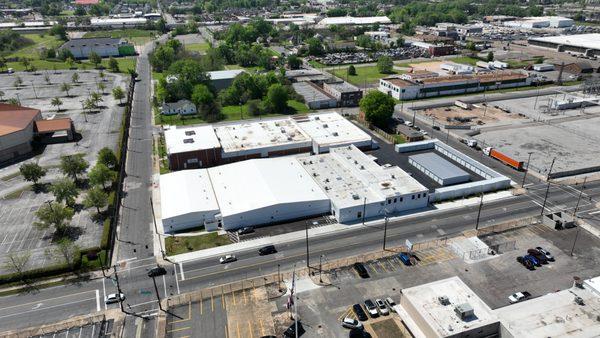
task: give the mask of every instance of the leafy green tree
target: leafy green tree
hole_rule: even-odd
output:
[[[76,16],[85,16],[87,14],[84,7],[79,5],[75,7],[74,14]]]
[[[38,229],[42,229],[54,228],[59,235],[64,233],[68,225],[74,214],[74,210],[60,203],[52,202],[42,205],[35,213],[35,214],[39,221],[33,223]]]
[[[56,181],[51,185],[50,190],[53,194],[58,202],[65,202],[65,204],[69,206],[73,206],[77,197],[80,194],[74,182],[67,178],[63,178]]]
[[[393,98],[379,91],[371,91],[360,100],[360,108],[368,122],[380,127],[385,127],[387,123],[392,116],[394,111],[394,107],[395,103]]]
[[[486,59],[489,63],[490,62],[494,61],[494,54],[491,50],[490,52],[488,52]]]
[[[73,73],[72,77],[71,78],[73,83],[78,83],[79,79],[79,75],[77,73]]]
[[[84,206],[87,208],[95,207],[99,215],[101,213],[100,209],[105,207],[108,203],[108,194],[101,188],[96,186],[91,188],[88,192],[83,202]]]
[[[111,57],[110,57],[108,61],[108,67],[112,72],[116,73],[120,71],[118,62],[115,58]]]
[[[77,181],[79,175],[84,174],[88,168],[89,164],[83,157],[83,155],[65,155],[61,157],[60,169],[64,174],[72,178]]]
[[[113,88],[112,93],[113,97],[115,100],[119,100],[119,103],[122,104],[122,100],[125,96],[123,89],[119,86]]]
[[[476,46],[474,42],[473,41],[469,41],[465,44],[465,48],[469,50],[474,51],[476,50]]]
[[[79,246],[75,242],[68,238],[63,238],[49,251],[47,251],[47,255],[51,257],[55,257],[61,260],[68,265],[71,270],[75,269],[77,263],[81,256],[81,250]]]
[[[384,74],[388,74],[393,73],[393,60],[388,56],[382,56],[378,59],[377,64],[377,68],[379,72],[380,73]]]
[[[60,111],[60,106],[63,104],[62,99],[61,101],[59,97],[54,97],[51,101],[51,105],[57,107],[57,111]]]
[[[21,60],[21,64],[22,64],[25,70],[25,71],[29,71],[31,66],[31,61],[27,58],[22,58]]]
[[[31,251],[22,251],[16,252],[12,251],[7,254],[5,261],[2,266],[6,270],[18,276],[20,280],[24,281],[25,277],[25,272],[29,264],[31,256]]]
[[[93,102],[93,105],[96,109],[100,107],[99,105],[103,100],[101,93],[97,92],[92,92],[89,99]]]
[[[400,47],[404,46],[405,42],[404,38],[403,36],[399,36],[396,40],[396,44],[399,48]]]
[[[248,113],[252,116],[259,116],[261,113],[261,104],[260,100],[253,99],[255,100],[251,100],[247,101],[247,109]]]
[[[100,91],[103,96],[104,94],[104,92],[106,88],[106,86],[103,82],[99,82],[98,84],[97,82],[97,87],[99,91]]]
[[[45,83],[49,85],[51,84],[51,80],[49,75],[47,74],[49,73],[45,73],[44,76],[44,81],[47,82]]]
[[[23,81],[21,77],[19,76],[17,76],[14,82],[14,87],[16,87],[18,89],[23,83]]]
[[[356,70],[354,65],[350,65],[347,69],[347,74],[350,76],[355,76],[357,75]]]
[[[113,182],[116,177],[116,173],[108,168],[107,166],[101,163],[97,163],[90,171],[88,174],[89,181],[94,185],[101,185],[105,190],[107,182],[109,184]]]
[[[280,113],[287,111],[287,102],[289,98],[288,90],[284,86],[280,84],[272,84],[269,88],[266,97],[266,105],[271,112],[275,112]]]
[[[33,182],[35,186],[38,184],[39,180],[43,178],[46,174],[47,170],[36,163],[25,163],[20,166],[19,170],[25,181]]]
[[[90,51],[88,58],[91,63],[97,68],[101,64],[102,60],[102,59],[98,53],[92,51],[91,53]]]
[[[70,84],[66,83],[62,83],[61,87],[61,91],[65,92],[67,97],[70,97],[69,92],[72,88],[72,86]]]
[[[115,154],[110,148],[104,147],[98,152],[98,163],[101,163],[110,169],[112,169],[116,168],[118,160]]]
[[[317,56],[323,55],[325,52],[323,45],[319,39],[315,38],[311,38],[306,41],[306,42],[308,46],[308,55]]]
[[[203,84],[199,84],[194,87],[191,99],[196,106],[199,112],[207,119],[211,120],[215,120],[219,116],[220,112],[220,107],[214,96],[207,86]]]
[[[301,60],[295,55],[293,54],[288,56],[287,61],[288,67],[291,69],[299,69],[301,64]]]
[[[63,25],[57,24],[56,24],[52,26],[48,33],[51,35],[55,36],[64,41],[65,41],[68,39],[66,29]]]

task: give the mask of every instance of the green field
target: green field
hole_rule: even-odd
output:
[[[120,38],[124,38],[131,42],[132,44],[137,45],[142,45],[153,39],[157,35],[157,31],[150,30],[132,29],[124,29],[120,30],[96,31],[91,32],[87,32],[84,36],[84,38],[103,37]]]
[[[457,63],[464,64],[468,65],[475,66],[478,61],[482,61],[479,59],[467,56],[460,56],[462,57],[458,57],[449,59],[449,61],[451,61]]]
[[[376,66],[355,66],[356,71],[356,75],[351,76],[347,74],[348,66],[333,69],[328,71],[335,75],[357,86],[361,85],[378,83],[379,79],[392,75],[404,73],[401,71],[395,71],[391,74],[384,74],[379,72]]]
[[[198,43],[188,44],[184,45],[185,49],[189,51],[199,52],[201,53],[205,53],[210,47],[209,43],[205,42],[203,43]]]
[[[179,237],[169,237],[165,238],[166,255],[175,255],[193,251],[205,249],[224,245],[231,244],[228,236],[223,235],[219,235],[215,232],[214,232],[203,235]]]
[[[227,70],[243,69],[249,72],[255,72],[262,69],[263,68],[259,66],[245,67],[241,66],[237,64],[232,64],[230,65],[226,65],[223,67]]]
[[[62,61],[57,61],[41,60],[37,59],[30,61],[31,65],[36,67],[37,70],[52,70],[56,69],[58,70],[67,69],[68,67],[66,63]],[[119,65],[119,69],[121,73],[127,73],[128,69],[135,69],[136,63],[136,57],[125,57],[123,58],[115,58]],[[74,63],[74,67],[78,69],[92,69],[95,67],[87,60],[82,60],[82,61]],[[24,71],[25,67],[19,62],[7,62],[7,67],[12,68],[16,71]],[[102,61],[102,64],[106,69],[108,65],[108,59],[104,58]]]
[[[34,34],[22,34],[22,36],[34,42],[34,44],[30,45],[11,53],[3,56],[6,58],[23,58],[38,59],[40,49],[45,48],[47,49],[60,47],[64,42],[56,37],[55,36]]]
[[[240,106],[239,105],[225,106],[221,108],[222,118],[220,121],[233,121],[245,119],[256,119],[262,117],[266,117],[281,116],[286,114],[265,114],[258,116],[249,115],[247,108],[247,104]],[[206,123],[206,121],[197,115],[182,117],[178,115],[173,115],[165,116],[157,113],[156,118],[156,124],[175,125],[186,125],[202,123]],[[287,115],[298,114],[305,114],[309,112],[308,108],[304,103],[293,100],[289,100],[288,105],[291,109],[292,113]]]

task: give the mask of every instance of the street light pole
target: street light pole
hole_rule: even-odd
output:
[[[544,212],[550,187],[550,177],[553,166],[556,158],[554,158],[551,164],[550,169],[547,176],[547,182],[548,182],[544,200],[543,203],[541,211],[540,216],[542,216]]]
[[[582,187],[579,194],[577,202],[575,208],[573,212],[573,218],[575,218],[577,213],[577,212],[583,192],[585,188],[586,180],[587,182],[587,177],[585,177],[583,183]]]
[[[319,266],[319,279],[320,283],[323,283],[322,278],[322,262],[323,254],[320,255]]]
[[[307,267],[309,270],[309,274],[310,272],[309,253],[309,249],[308,234],[308,221],[305,221],[305,225],[306,241],[306,261]]]
[[[161,302],[157,285],[155,279],[154,275],[152,278],[156,294],[158,302],[159,309],[162,311],[164,311],[162,307]]]
[[[383,247],[383,251],[387,250],[386,249],[386,242],[387,232],[388,218],[387,213],[386,211],[384,226],[384,230]]]
[[[524,174],[521,186],[523,189],[527,175],[529,169],[531,157],[533,153],[534,152],[530,152],[527,154],[529,154],[527,163],[527,167]]]
[[[476,222],[476,225],[475,230],[478,230],[480,219],[481,212],[483,204],[483,199],[484,195],[485,194],[481,193],[481,197],[479,206],[478,211]]]
[[[119,300],[120,308],[123,313],[128,313],[124,310],[122,301],[123,301],[121,296],[122,292],[121,290],[117,272],[116,265],[113,265],[114,272],[115,276],[115,280],[117,288]]]
[[[157,236],[159,236],[159,243],[162,256],[163,259],[165,259],[166,255],[162,244],[162,240],[159,233],[155,217],[155,212],[154,210],[152,197],[150,197],[150,203],[152,214],[152,218],[155,229]]]

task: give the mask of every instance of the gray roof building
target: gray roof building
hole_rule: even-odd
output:
[[[409,163],[443,186],[466,182],[470,180],[470,175],[465,171],[438,155],[432,152],[430,152],[409,156]]]

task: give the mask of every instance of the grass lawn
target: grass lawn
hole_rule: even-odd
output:
[[[152,30],[132,29],[120,29],[116,30],[100,31],[87,32],[84,36],[85,38],[100,37],[125,38],[135,45],[142,45],[151,40],[157,35],[157,31]]]
[[[168,237],[165,239],[166,253],[168,255],[174,255],[210,248],[226,245],[231,243],[228,237],[223,235],[220,236],[215,232],[203,235],[180,237]]]
[[[30,61],[31,65],[35,66],[37,70],[52,70],[56,69],[59,70],[68,68],[67,64],[63,61],[59,61],[41,60],[38,59]],[[135,69],[136,63],[136,57],[123,57],[121,58],[115,58],[119,65],[119,69],[121,73],[126,73],[130,68]],[[93,69],[94,66],[86,60],[81,60],[83,61],[74,63],[74,67],[78,69]],[[7,62],[7,67],[12,68],[16,71],[24,71],[25,67],[19,62]],[[102,61],[102,64],[106,69],[108,65],[108,58],[104,58]]]
[[[253,116],[248,113],[247,104],[241,106],[241,114],[239,105],[224,106],[221,110],[223,117],[220,121],[234,121],[244,119],[256,119],[260,117],[268,117],[308,113],[309,109],[304,103],[293,100],[288,100],[288,105],[290,108],[290,114],[265,114],[258,116]],[[182,117],[178,115],[172,115],[166,116],[157,113],[156,118],[156,124],[175,125],[189,125],[193,124],[206,123],[206,121],[197,115]]]
[[[43,48],[57,48],[65,42],[55,36],[47,35],[42,36],[38,34],[22,34],[22,36],[34,42],[34,44],[27,46],[9,54],[5,55],[5,58],[22,58],[39,59],[39,50]]]
[[[312,60],[308,62],[309,64],[310,65],[315,68],[323,68],[328,67],[328,66],[324,64],[314,60]]]
[[[231,65],[226,65],[223,67],[227,70],[243,69],[249,72],[255,72],[262,69],[263,68],[259,66],[245,67],[241,66],[237,64],[233,64]]]
[[[12,199],[19,199],[24,192],[31,191],[33,186],[34,185],[29,185],[22,188],[12,192],[4,196],[3,199],[9,200]]]
[[[478,61],[482,61],[479,59],[467,56],[460,56],[462,57],[458,57],[449,59],[449,61],[451,61],[457,63],[464,64],[468,65],[475,66]]]
[[[203,43],[198,43],[188,44],[184,45],[185,49],[189,51],[193,51],[203,53],[207,51],[210,47],[209,43],[205,42]]]
[[[161,72],[157,72],[153,71],[152,74],[152,79],[158,81],[164,77],[164,74]]]
[[[333,74],[355,85],[360,85],[377,83],[380,79],[390,75],[404,73],[401,71],[395,71],[391,74],[386,74],[378,72],[377,66],[366,66],[362,67],[358,66],[355,66],[356,71],[356,75],[352,75],[348,76],[347,71],[348,67],[335,68],[334,70],[330,70]]]

